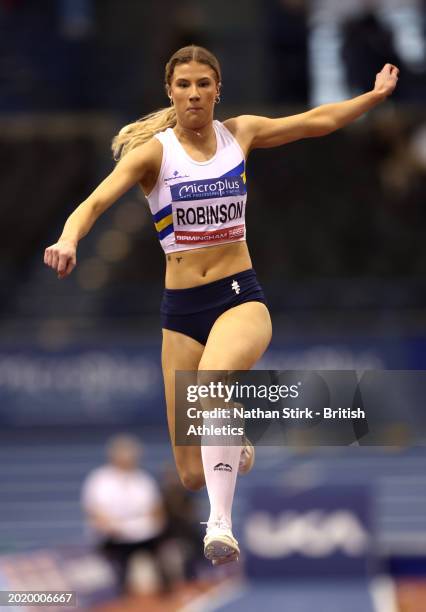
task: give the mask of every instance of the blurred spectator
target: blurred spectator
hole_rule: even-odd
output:
[[[168,518],[167,537],[177,542],[179,547],[183,564],[183,574],[185,579],[190,580],[197,576],[197,567],[205,563],[202,545],[204,530],[201,528],[195,502],[194,495],[183,487],[177,475],[175,465],[167,466],[163,476],[163,487],[162,485],[164,503]]]
[[[59,5],[59,9],[63,35],[70,38],[82,38],[91,34],[94,28],[94,9],[92,0],[60,0]]]
[[[382,68],[385,63],[391,63],[400,67],[402,77],[403,70],[402,61],[395,48],[392,32],[380,21],[374,13],[368,11],[348,19],[343,25],[343,44],[342,51],[347,73],[347,78],[350,88],[356,92],[362,92],[371,90],[375,74]]]
[[[424,71],[413,72],[397,51],[392,30],[374,13],[369,10],[348,19],[342,26],[343,41],[342,48],[342,55],[346,68],[346,77],[352,94],[362,93],[371,89],[374,82],[375,75],[387,63],[391,63],[400,67],[400,76],[397,90],[395,92],[394,99],[413,102],[426,99],[426,77]]]
[[[22,3],[22,0],[1,0],[1,7],[7,10],[15,9],[19,7]]]
[[[108,445],[108,463],[94,470],[87,476],[82,488],[82,504],[91,526],[99,536],[99,549],[115,566],[120,588],[125,592],[129,563],[134,554],[141,551],[150,553],[156,563],[163,590],[168,586],[167,576],[159,550],[164,540],[163,536],[166,522],[161,493],[154,479],[137,465],[141,456],[141,447],[137,439],[125,434],[112,438]]]
[[[268,50],[267,63],[266,68],[270,90],[270,101],[281,104],[306,104],[308,99],[308,10],[305,0],[274,0],[264,4],[267,26],[265,43]]]

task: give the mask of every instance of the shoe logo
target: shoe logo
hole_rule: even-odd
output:
[[[221,462],[214,466],[214,471],[225,471],[232,472],[232,466]]]
[[[234,293],[239,294],[240,292],[240,287],[239,283],[235,280],[234,280],[231,285],[231,288],[236,292]]]

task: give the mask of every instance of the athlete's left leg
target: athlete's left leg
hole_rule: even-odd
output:
[[[271,320],[267,307],[261,302],[246,302],[226,311],[217,319],[211,330],[199,364],[200,377],[203,371],[216,370],[249,370],[260,358],[270,343],[272,332]],[[231,533],[231,512],[241,451],[241,446],[218,446],[202,445],[201,452],[205,477],[210,503],[210,513],[206,541],[206,555],[214,561],[233,553],[235,559],[238,555],[238,545]],[[218,464],[226,465],[227,469],[216,469]]]

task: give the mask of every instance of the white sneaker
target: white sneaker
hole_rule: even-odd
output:
[[[255,449],[253,445],[248,438],[244,435],[244,444],[242,447],[239,464],[238,475],[244,475],[251,471],[253,467],[255,460]]]
[[[217,519],[219,520],[207,523],[201,523],[207,525],[206,535],[204,538],[204,553],[205,557],[213,562],[213,564],[217,564],[229,557],[234,557],[234,560],[238,560],[240,552],[238,542],[234,537],[227,521],[221,519]]]

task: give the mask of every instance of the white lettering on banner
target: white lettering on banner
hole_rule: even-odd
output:
[[[292,352],[285,350],[269,350],[258,364],[258,368],[274,370],[369,370],[375,369],[380,370],[386,369],[387,365],[385,360],[381,356],[378,351],[368,350],[359,351],[357,348],[349,348],[338,345],[318,345]]]
[[[94,405],[124,395],[130,397],[153,392],[160,379],[161,373],[156,363],[148,358],[104,351],[82,351],[75,355],[60,354],[55,357],[48,357],[43,354],[34,356],[26,355],[0,354],[0,388],[2,392],[17,395],[26,395],[29,403],[44,394],[78,394],[83,401],[89,401]]]
[[[339,510],[328,513],[318,510],[314,510],[303,514],[296,512],[287,512],[274,516],[267,512],[257,512],[250,515],[245,525],[246,546],[255,555],[265,558],[280,558],[289,556],[293,554],[299,554],[312,558],[321,558],[326,557],[340,550],[348,556],[353,557],[361,556],[366,553],[369,545],[369,535],[357,516],[352,512],[345,510]]]

